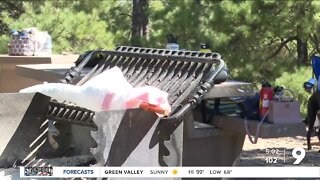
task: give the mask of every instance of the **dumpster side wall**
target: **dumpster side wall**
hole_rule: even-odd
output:
[[[201,110],[197,109],[199,110],[194,110],[185,116],[184,126],[183,151],[183,166],[232,166],[239,156],[242,150],[245,138],[245,133],[232,131],[234,132],[227,131],[223,129],[217,128],[212,125],[203,123],[201,112]]]
[[[213,137],[193,139],[185,139],[184,143],[183,162],[183,166],[231,166],[241,153],[245,136],[244,134],[237,134],[239,135]]]

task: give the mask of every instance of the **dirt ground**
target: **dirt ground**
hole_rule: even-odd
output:
[[[297,147],[304,148],[306,152],[306,156],[301,162],[299,166],[316,166],[320,166],[320,145],[318,140],[316,136],[312,137],[312,150],[307,150],[306,138],[301,136],[294,137],[270,138],[267,139],[259,138],[257,144],[253,144],[249,141],[247,137],[246,138],[241,156],[235,164],[235,166],[297,166],[299,165],[292,165],[295,159],[292,155],[292,149]],[[277,163],[267,163],[266,160],[267,157],[277,159]],[[274,149],[278,152],[273,155],[268,155],[266,152],[268,148],[269,150]]]

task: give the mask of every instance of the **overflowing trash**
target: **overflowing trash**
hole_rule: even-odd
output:
[[[66,72],[65,78],[57,83],[41,84],[21,90],[21,93],[5,94],[0,94],[0,120],[4,122],[13,122],[0,134],[6,141],[2,143],[3,150],[0,159],[0,167],[27,166],[36,166],[39,159],[48,159],[73,156],[91,155],[95,161],[89,163],[100,166],[126,166],[135,165],[166,166],[182,166],[182,155],[192,162],[200,162],[208,157],[193,159],[193,148],[183,148],[184,137],[183,132],[183,122],[193,123],[193,112],[213,86],[218,82],[216,78],[223,70],[224,62],[218,53],[205,53],[194,51],[180,51],[161,49],[122,46],[110,51],[97,50],[79,57],[80,63]],[[102,58],[91,68],[84,65],[94,62],[97,55]],[[213,164],[221,164],[220,160],[211,159]],[[46,166],[50,166],[49,161],[43,162]],[[231,159],[226,159],[227,163],[231,164]],[[205,144],[214,142],[210,138],[210,142],[205,141]],[[82,69],[90,70],[86,74]]]
[[[60,101],[65,101],[70,102],[93,111],[103,111],[139,108],[146,110],[155,112],[161,115],[167,115],[172,111],[168,101],[168,95],[166,92],[150,86],[138,87],[134,87],[129,84],[118,67],[114,67],[108,70],[107,70],[91,79],[81,86],[77,86],[68,84],[56,83],[51,83],[41,84],[26,88],[20,91],[22,93],[28,93],[39,92]]]
[[[39,31],[37,28],[34,27],[30,28],[26,28],[20,31],[14,30],[11,31],[10,42],[8,45],[9,53],[9,55],[28,56],[50,56],[52,52],[52,39],[50,35],[49,35],[47,31]]]

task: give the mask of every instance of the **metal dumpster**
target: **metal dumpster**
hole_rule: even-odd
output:
[[[203,108],[200,104],[203,100],[227,97],[252,95],[253,91],[248,83],[234,82],[227,81],[227,73],[223,70],[224,62],[218,53],[204,53],[193,51],[175,51],[163,49],[143,48],[122,46],[113,51],[92,51],[80,57],[81,62],[76,67],[69,70],[62,82],[80,85],[105,70],[117,66],[122,70],[128,81],[135,87],[148,85],[156,87],[169,93],[169,101],[173,108],[173,112],[168,117],[160,118],[153,113],[138,109],[101,112],[95,112],[64,102],[57,102],[49,97],[38,94],[2,94],[8,98],[1,101],[0,107],[6,107],[11,97],[19,96],[31,98],[15,102],[29,104],[26,108],[16,112],[17,107],[4,111],[1,120],[4,125],[8,121],[8,116],[16,123],[11,131],[19,131],[19,126],[26,131],[24,135],[29,138],[24,139],[24,143],[19,143],[23,139],[20,135],[0,133],[6,139],[0,159],[0,167],[6,167],[18,162],[22,165],[36,165],[35,160],[43,158],[83,155],[93,155],[96,161],[95,165],[104,166],[231,166],[241,152],[246,132],[239,130],[234,130],[235,125],[229,124],[234,121],[236,125],[242,122],[241,117],[215,116],[208,122],[204,118]],[[272,133],[274,129],[282,128],[272,124],[270,129],[265,132],[271,137],[284,136],[290,127],[285,127],[283,133]],[[31,133],[25,124],[31,122],[35,123]],[[94,65],[89,69],[85,65],[95,59]],[[297,130],[302,131],[303,124],[297,126]],[[41,105],[41,109],[33,108]],[[18,147],[19,151],[12,151]],[[240,124],[238,129],[242,128]],[[7,143],[11,141],[15,143]]]

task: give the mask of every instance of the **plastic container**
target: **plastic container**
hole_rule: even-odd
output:
[[[44,31],[46,40],[43,46],[43,55],[47,56],[51,56],[52,52],[52,39],[50,35],[49,35],[47,31],[45,33]]]
[[[273,98],[273,89],[272,87],[264,86],[261,89],[259,94],[260,94],[259,112],[259,114],[261,119],[266,115],[269,109],[269,103]]]
[[[169,43],[166,45],[166,49],[175,50],[179,50],[179,45],[176,43]]]
[[[166,49],[175,50],[179,50],[179,45],[177,40],[178,40],[176,36],[175,38],[172,34],[168,34],[167,37],[167,42],[168,42],[166,46]]]

